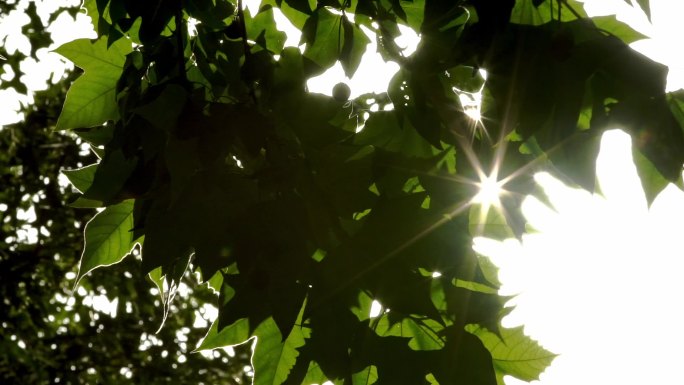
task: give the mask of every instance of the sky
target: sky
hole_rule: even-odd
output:
[[[598,178],[603,197],[567,187],[547,174],[539,174],[536,179],[549,196],[555,208],[550,208],[533,198],[527,198],[523,207],[527,219],[536,232],[524,236],[522,243],[512,239],[501,242],[477,238],[473,248],[499,265],[503,294],[516,296],[512,302],[518,307],[503,321],[506,326],[525,325],[525,331],[548,349],[560,355],[535,385],[663,383],[678,383],[677,370],[684,356],[678,348],[684,341],[684,333],[677,326],[684,322],[684,310],[679,305],[684,289],[681,278],[683,246],[677,231],[684,216],[684,193],[672,185],[666,188],[649,208],[643,196],[631,157],[629,136],[613,129],[604,135],[597,165]],[[614,13],[650,38],[633,44],[633,48],[669,66],[668,91],[684,88],[684,56],[676,53],[683,30],[677,19],[684,9],[684,3],[671,0],[651,0],[652,18],[650,23],[642,11],[623,0],[586,0],[586,10],[592,15]],[[342,80],[351,83],[352,97],[368,92],[382,92],[398,65],[382,61],[371,44],[358,72],[352,80],[346,79],[339,63],[324,75],[310,80],[307,87],[313,92],[330,93],[334,84]],[[21,78],[33,90],[43,89],[51,79],[58,79],[68,66],[57,54],[45,50],[38,52],[39,62],[28,61],[21,70],[32,75]],[[84,14],[74,20],[65,15],[50,27],[56,42],[50,49],[78,37],[94,37]],[[10,54],[27,49],[20,26],[29,21],[18,13],[4,16],[0,21],[0,39]],[[0,126],[21,119],[15,112],[20,103],[30,103],[30,98],[20,98],[8,91],[0,91]],[[415,45],[418,37],[406,31],[401,44],[409,52]],[[55,8],[59,1],[43,0],[39,7]],[[290,32],[287,45],[296,45],[299,38]],[[508,385],[522,384],[518,379],[506,378]],[[79,0],[59,0],[66,4]],[[288,24],[280,17],[279,24]]]

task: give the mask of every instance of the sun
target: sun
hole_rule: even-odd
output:
[[[479,191],[472,200],[472,202],[487,207],[500,207],[501,205],[500,198],[504,191],[502,182],[497,180],[497,175],[490,175],[488,176],[484,176],[480,181],[475,184],[479,187]]]

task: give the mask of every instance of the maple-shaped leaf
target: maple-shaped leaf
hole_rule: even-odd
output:
[[[132,51],[131,41],[124,39],[119,39],[108,47],[106,36],[93,42],[89,39],[78,39],[65,44],[54,50],[71,61],[85,72],[76,80],[69,89],[63,108],[57,123],[57,129],[70,129],[95,126],[110,120],[117,119],[119,115],[116,99],[116,85],[123,70],[126,55]]]
[[[500,328],[500,336],[480,326],[471,324],[465,327],[467,331],[477,336],[491,353],[498,380],[500,384],[504,375],[510,375],[526,381],[538,380],[540,375],[552,362],[556,355],[548,351],[524,334],[522,326],[510,329]]]

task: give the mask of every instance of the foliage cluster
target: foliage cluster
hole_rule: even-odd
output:
[[[250,379],[243,369],[249,362],[249,349],[236,349],[236,357],[229,357],[225,352],[215,351],[213,360],[191,352],[206,330],[193,326],[197,311],[215,298],[191,276],[184,277],[183,282],[191,292],[166,321],[166,327],[155,334],[162,318],[158,308],[158,297],[150,292],[150,284],[142,280],[131,280],[131,276],[143,276],[139,261],[132,258],[105,271],[97,271],[81,281],[78,290],[74,290],[76,265],[81,254],[83,227],[93,215],[92,210],[75,210],[64,203],[76,199],[76,194],[67,190],[64,182],[60,183],[60,171],[66,168],[77,168],[97,160],[84,143],[69,132],[53,131],[65,97],[67,88],[79,74],[73,73],[48,86],[47,90],[35,93],[32,104],[22,107],[23,121],[0,128],[0,314],[0,384],[52,384],[58,382],[71,384],[190,383],[248,383]],[[0,48],[2,55],[7,58],[0,70],[5,71],[0,89],[13,89],[21,94],[31,93],[21,83],[21,62],[28,58],[19,51],[8,53]],[[49,46],[52,41],[32,1],[25,10],[31,21],[23,28],[33,47],[29,58],[37,60],[36,50]],[[104,297],[111,301],[118,301],[115,318],[91,305],[94,297]],[[0,15],[6,15],[16,10],[18,3],[1,2]],[[76,13],[78,8],[57,10],[49,22],[63,12]]]
[[[521,235],[525,228],[519,208],[523,195],[535,192],[530,176],[541,167],[552,167],[559,176],[592,190],[599,137],[605,129],[621,126],[633,136],[644,186],[652,197],[669,180],[679,180],[684,160],[684,139],[679,95],[665,95],[666,68],[631,50],[627,44],[641,36],[612,17],[588,18],[578,3],[571,0],[345,0],[263,0],[254,15],[238,0],[160,0],[153,2],[125,0],[85,0],[99,39],[73,41],[56,50],[85,71],[70,89],[56,128],[72,130],[102,158],[98,163],[65,173],[82,195],[71,204],[76,207],[104,207],[86,227],[79,278],[98,267],[120,262],[137,244],[142,244],[142,266],[162,291],[165,313],[185,271],[194,269],[218,294],[219,316],[199,348],[209,349],[257,338],[253,361],[256,384],[306,384],[326,382],[350,384],[501,384],[504,374],[532,381],[554,357],[516,330],[500,328],[506,300],[498,295],[494,269],[471,251],[472,235]],[[363,29],[371,30],[381,56],[401,66],[385,93],[364,95],[350,101],[307,92],[306,81],[339,61],[348,77],[354,74],[370,39]],[[491,213],[473,202],[479,184],[490,174],[506,182],[500,210]],[[461,105],[459,94],[483,92],[482,122],[475,124]],[[278,11],[303,33],[299,47],[284,47],[285,36],[273,20]],[[395,42],[401,24],[421,34],[416,52],[405,56]],[[382,305],[381,314],[370,316],[373,301]],[[486,69],[486,81],[477,69]]]

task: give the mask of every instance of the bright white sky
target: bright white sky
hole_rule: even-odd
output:
[[[604,198],[569,188],[544,173],[537,177],[555,205],[555,212],[531,197],[525,201],[524,212],[531,224],[539,232],[525,236],[522,243],[512,239],[502,243],[477,238],[474,247],[477,251],[492,258],[501,268],[502,292],[519,295],[513,300],[517,307],[504,321],[509,326],[524,324],[526,332],[550,350],[561,354],[535,385],[682,383],[678,370],[684,357],[680,347],[684,340],[684,312],[680,304],[684,289],[681,276],[684,247],[680,231],[684,214],[684,193],[672,186],[663,191],[649,210],[646,205],[629,151],[629,137],[616,129],[604,135],[597,170]],[[585,0],[587,11],[592,15],[615,13],[651,39],[634,43],[633,47],[670,67],[668,91],[684,88],[684,56],[677,52],[684,27],[680,25],[684,3],[670,0],[651,0],[653,25],[638,8],[631,7],[622,0]],[[350,82],[353,97],[368,92],[382,92],[397,69],[396,63],[383,63],[371,45],[357,74]],[[26,62],[22,79],[32,90],[44,89],[49,79],[62,77],[64,63],[58,56],[45,50],[39,53],[40,62]],[[0,41],[11,54],[17,50],[25,52],[27,40],[21,35],[21,26],[29,21],[20,13],[5,15],[0,22]],[[50,27],[57,46],[76,37],[93,37],[86,17],[81,16],[75,21],[65,15]],[[0,91],[0,126],[21,119],[15,112],[21,99],[10,91]],[[328,74],[308,82],[310,91],[329,94],[335,82],[346,80],[338,63]],[[39,8],[55,9],[59,1],[39,1]],[[415,38],[408,33],[401,45],[410,47]],[[296,45],[299,37],[290,35],[287,45]],[[509,385],[522,383],[512,378],[506,378]],[[60,0],[67,3],[79,0]]]

